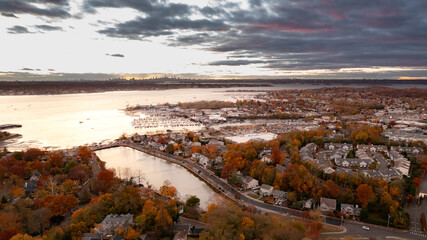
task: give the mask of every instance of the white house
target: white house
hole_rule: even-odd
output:
[[[260,192],[262,196],[268,196],[272,195],[273,191],[274,188],[272,188],[274,187],[266,184],[262,184],[260,187]]]
[[[258,187],[259,184],[258,180],[254,179],[253,178],[249,176],[244,176],[246,177],[242,177],[242,186],[245,190],[250,189],[254,189],[252,188]]]
[[[333,211],[336,209],[336,200],[334,199],[326,198],[322,197],[320,200],[320,204],[319,208],[322,212],[326,212]]]

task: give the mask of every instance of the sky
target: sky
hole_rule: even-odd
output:
[[[360,79],[364,78],[379,79],[427,79],[427,0],[197,0],[0,0],[0,80],[12,81],[21,80],[64,80],[87,79],[100,80],[119,77],[130,78],[150,78],[156,76],[173,76],[185,78],[272,78],[335,79],[339,78]]]

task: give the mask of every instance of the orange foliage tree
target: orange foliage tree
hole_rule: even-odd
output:
[[[36,202],[35,202],[38,206],[43,207],[50,209],[53,215],[63,215],[67,213],[73,208],[74,208],[78,205],[78,201],[77,198],[70,194],[66,195],[48,195],[43,198],[39,199],[36,199]]]
[[[370,186],[366,184],[361,184],[356,190],[357,194],[357,198],[361,206],[363,207],[367,206],[369,202],[373,200],[375,196],[371,186]]]

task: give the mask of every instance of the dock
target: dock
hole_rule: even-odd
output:
[[[0,126],[0,130],[15,128],[20,128],[23,126],[19,124],[3,124],[1,125]]]

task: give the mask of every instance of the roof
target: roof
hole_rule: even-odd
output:
[[[324,203],[328,208],[334,208],[335,210],[336,206],[336,200],[334,199],[326,198],[322,197],[320,200],[320,204]]]
[[[273,190],[273,195],[276,196],[284,197],[287,196],[287,192],[279,190]]]
[[[121,215],[113,214],[108,214],[101,223],[102,224],[124,224],[130,222],[132,222],[133,216],[132,214],[119,214]]]
[[[261,189],[269,191],[274,187],[266,184],[262,184],[260,187],[260,189]]]
[[[124,240],[125,238],[123,236],[119,234],[115,234],[112,239],[113,240]]]

